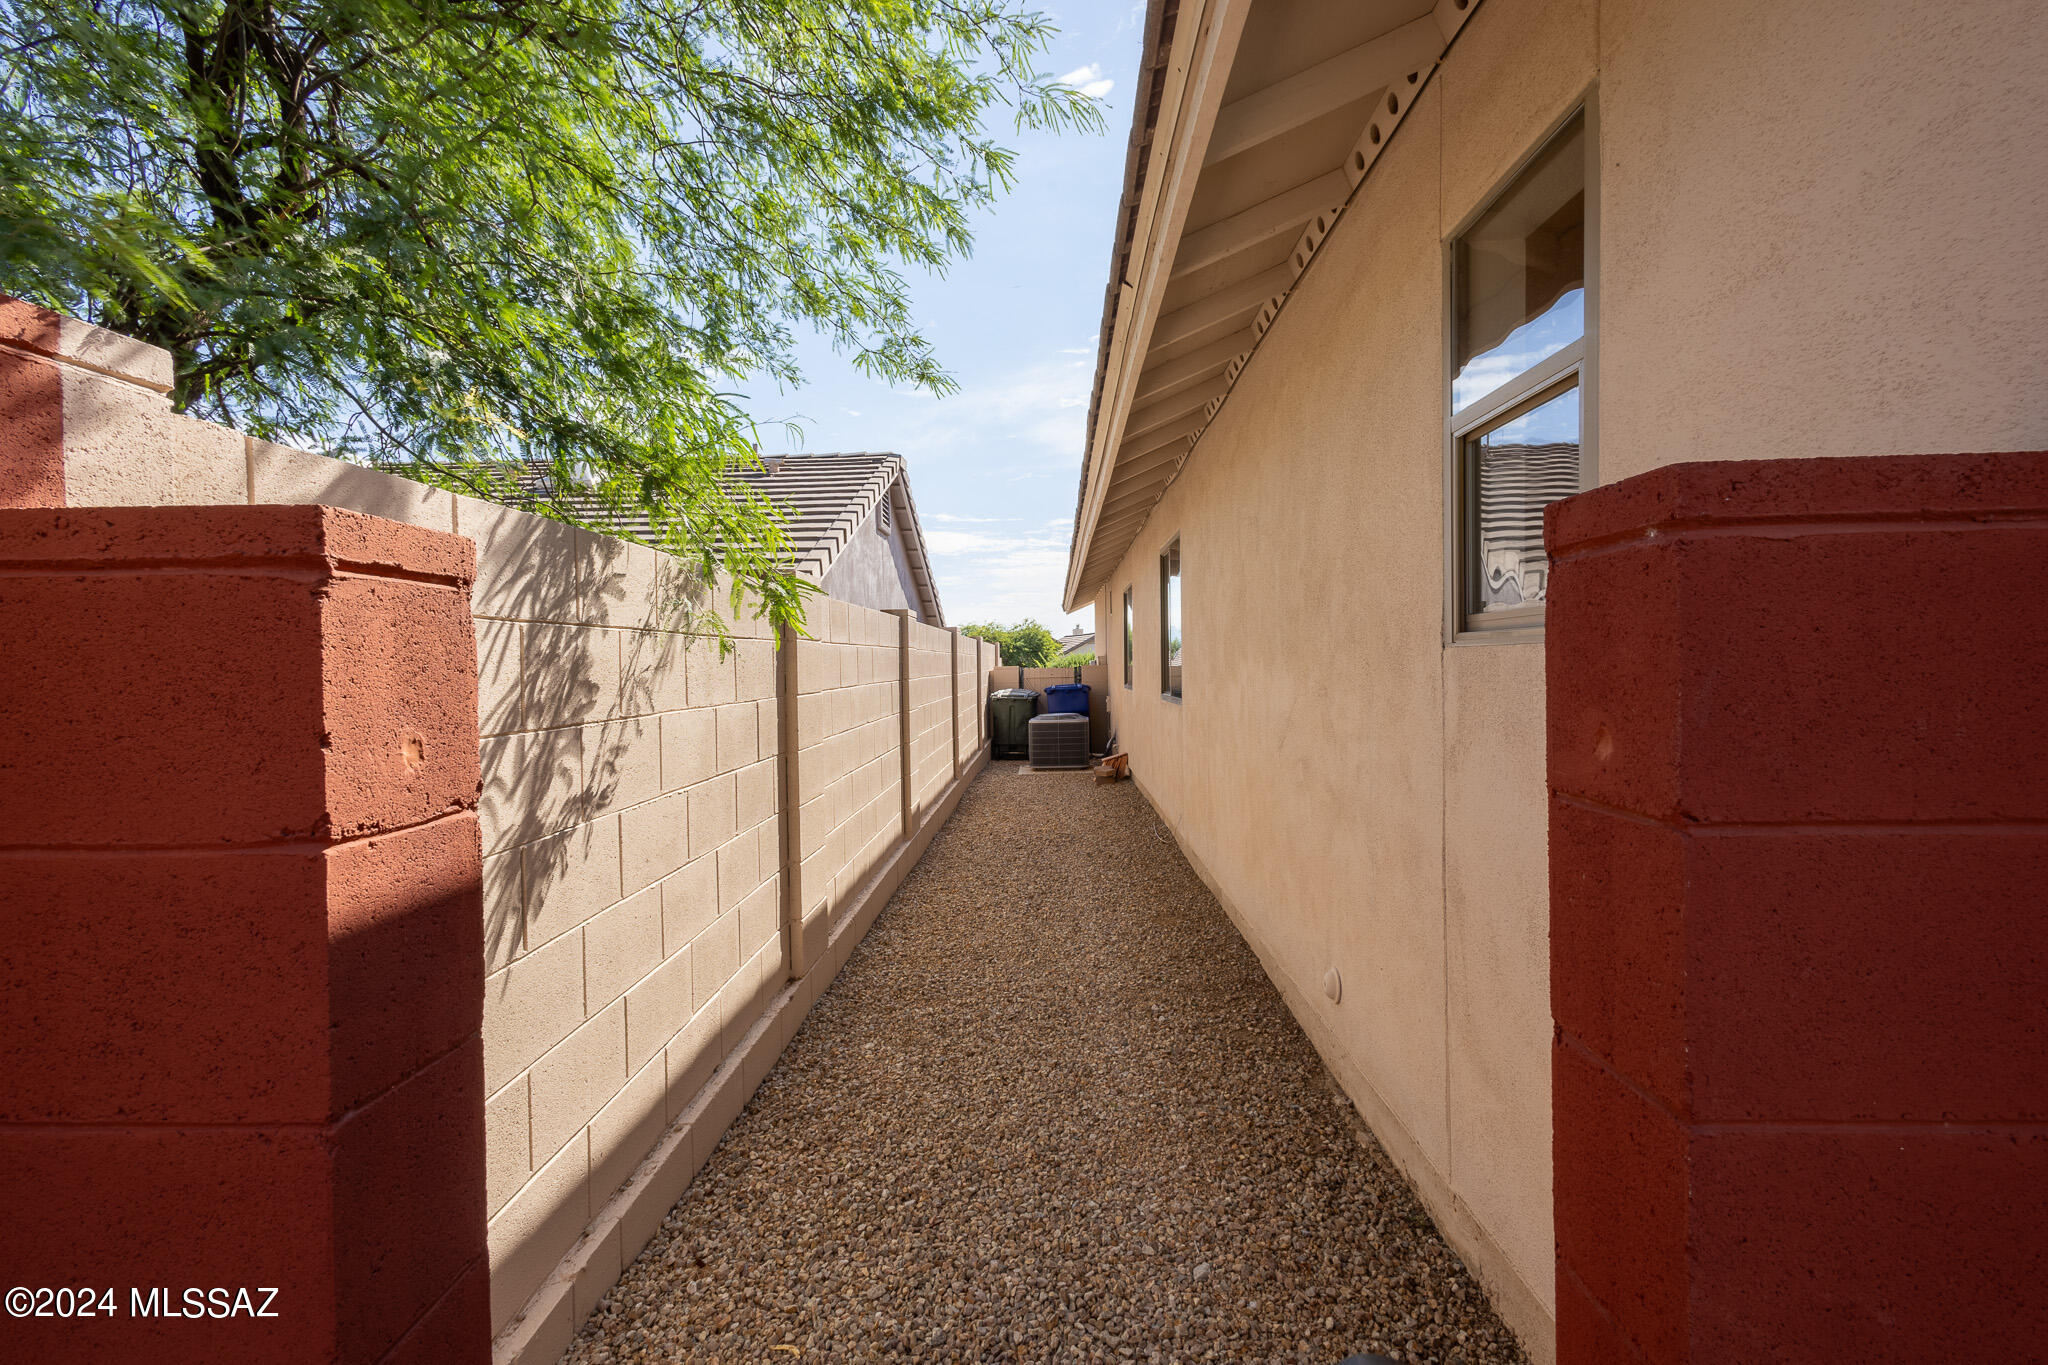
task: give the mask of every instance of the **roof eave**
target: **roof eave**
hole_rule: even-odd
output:
[[[1114,254],[1099,342],[1098,370],[1091,405],[1063,605],[1070,612],[1081,602],[1082,573],[1112,461],[1103,457],[1113,450],[1130,405],[1129,364],[1133,354],[1141,361],[1173,257],[1165,247],[1177,242],[1195,180],[1187,172],[1194,152],[1207,144],[1251,0],[1154,0],[1140,72],[1154,74],[1148,108],[1136,118],[1123,199],[1118,206],[1119,248]]]
[[[1388,0],[1384,6],[1358,7],[1327,0],[1297,8],[1301,23],[1255,28],[1241,51],[1249,0],[1166,0],[1171,19],[1148,30],[1143,70],[1162,75],[1134,127],[1091,401],[1063,603],[1071,612],[1108,581],[1194,453],[1335,225],[1359,195],[1479,0]],[[1221,97],[1241,64],[1245,75],[1226,106]],[[1202,227],[1190,232],[1190,200],[1199,205]]]

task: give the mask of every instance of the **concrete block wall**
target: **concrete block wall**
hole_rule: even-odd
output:
[[[9,1284],[264,1285],[234,1314],[189,1321],[136,1311],[126,1289],[96,1314],[10,1321],[0,1355],[10,1360],[332,1362],[338,1365],[480,1359],[490,1339],[484,1167],[481,882],[474,803],[478,782],[469,602],[473,547],[459,538],[322,506],[67,509],[44,506],[0,510],[0,1038],[1,1277]]]
[[[484,1033],[489,1100],[494,1313],[501,1326],[517,1312],[783,986],[777,696],[774,644],[754,620],[726,653],[693,622],[693,589],[676,562],[648,549],[461,498],[456,514],[503,577],[479,598],[478,628],[488,963]],[[528,569],[534,549],[564,570],[536,582]]]
[[[797,643],[798,744],[799,869],[797,901],[804,923],[828,932],[891,848],[907,834],[901,799],[898,615],[834,601],[823,602],[810,625],[814,637]]]
[[[909,695],[912,809],[922,813],[935,803],[954,773],[951,756],[953,700],[952,632],[912,620],[909,624]]]
[[[979,743],[979,718],[986,713],[985,695],[978,680],[983,675],[978,667],[977,640],[954,632],[951,668],[953,673],[952,754],[956,771],[970,761]]]
[[[2008,588],[2048,559],[2048,452],[1696,463],[1668,466],[1553,504],[1545,515],[1552,565],[1547,642],[1556,1272],[1559,1363],[1916,1359],[1937,1339],[1945,1359],[1987,1362],[2038,1358],[2048,1322],[2048,963],[2039,946],[2048,837],[2048,603]]]
[[[327,504],[462,536],[476,544],[473,588],[485,988],[482,1040],[491,1318],[501,1360],[551,1359],[652,1232],[977,769],[983,744],[954,746],[954,720],[983,712],[979,686],[995,651],[976,642],[956,669],[953,633],[895,615],[815,597],[805,639],[782,656],[765,623],[741,614],[722,653],[698,613],[730,598],[657,551],[169,413],[165,353],[23,305],[0,300],[0,425],[13,442],[0,466],[0,502],[34,505]],[[907,770],[917,802],[902,800]]]

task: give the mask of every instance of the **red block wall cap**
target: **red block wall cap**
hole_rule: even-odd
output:
[[[1545,546],[1552,558],[1658,527],[1871,519],[1909,521],[2027,517],[2048,515],[2048,451],[1681,463],[1663,467],[1550,504],[1545,513]]]
[[[43,355],[117,378],[160,394],[169,392],[175,377],[173,356],[166,350],[122,334],[110,331],[13,297],[0,294],[0,347]]]
[[[60,351],[62,315],[11,296],[0,295],[0,344],[55,357]]]
[[[0,509],[0,566],[47,569],[122,564],[232,564],[240,562],[295,560],[372,573],[391,573],[468,585],[475,577],[475,546],[468,538],[330,506],[284,504],[243,506]]]

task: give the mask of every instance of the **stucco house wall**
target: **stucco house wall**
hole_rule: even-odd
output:
[[[876,530],[876,514],[871,512],[833,561],[823,580],[824,591],[832,598],[877,611],[917,610],[917,599],[907,559],[901,541],[901,528],[893,523],[887,537]]]
[[[1445,243],[1572,108],[1592,96],[1597,120],[1599,351],[1588,413],[1603,482],[1685,460],[2040,448],[2048,444],[2048,263],[2038,249],[2048,184],[2048,95],[2038,14],[2022,3],[1657,4],[1649,0],[1485,0],[1461,32],[1095,603],[1117,729],[1138,782],[1244,931],[1336,1073],[1539,1359],[1554,1333],[1543,646],[1444,643]],[[1181,538],[1185,699],[1161,696],[1159,554]],[[1135,685],[1121,685],[1124,589],[1134,588]]]

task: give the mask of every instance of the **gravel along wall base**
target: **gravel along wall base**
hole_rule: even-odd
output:
[[[552,1365],[569,1346],[581,1324],[651,1238],[768,1073],[805,1018],[959,804],[989,760],[984,747],[930,809],[913,838],[901,845],[854,895],[813,969],[784,988],[720,1063],[710,1079],[623,1188],[617,1192],[515,1321],[497,1338],[492,1365]]]

